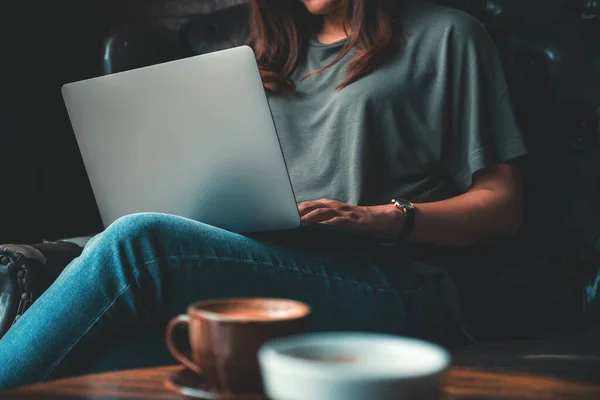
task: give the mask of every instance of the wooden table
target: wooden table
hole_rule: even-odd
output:
[[[157,399],[180,400],[185,398],[164,388],[163,382],[169,374],[176,370],[180,366],[171,366],[158,368],[113,372],[60,380],[22,388],[10,392],[0,393],[0,399],[37,399],[41,400],[62,399]],[[570,382],[548,377],[491,372],[487,372],[463,368],[453,368],[448,376],[445,391],[448,399],[600,399],[600,386]]]

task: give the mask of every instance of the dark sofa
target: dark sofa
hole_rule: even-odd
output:
[[[600,272],[600,2],[593,0],[514,1],[448,0],[440,3],[462,9],[476,16],[487,28],[500,50],[516,111],[531,153],[523,167],[526,189],[526,222],[514,245],[514,252],[499,260],[483,260],[479,274],[488,278],[489,284],[479,289],[486,299],[467,310],[479,339],[488,342],[505,342],[524,339],[537,340],[553,333],[576,329],[583,332],[592,321],[600,321],[600,297],[597,292]],[[241,5],[202,15],[194,15],[174,26],[165,25],[158,19],[140,19],[115,29],[105,41],[103,70],[107,74],[205,53],[243,44],[248,34],[247,6]],[[82,369],[78,366],[77,373],[173,363],[163,344],[164,326],[153,326],[127,333],[102,349],[101,354]]]

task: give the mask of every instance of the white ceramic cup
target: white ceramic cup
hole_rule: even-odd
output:
[[[310,334],[281,338],[265,343],[260,349],[258,354],[265,391],[269,398],[275,400],[337,400],[440,399],[444,377],[450,365],[451,358],[448,352],[439,346],[423,341],[399,336],[365,333],[333,333]]]

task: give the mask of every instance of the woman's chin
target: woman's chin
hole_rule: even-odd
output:
[[[330,13],[342,5],[342,0],[300,0],[305,6],[310,13],[314,15],[325,15]]]

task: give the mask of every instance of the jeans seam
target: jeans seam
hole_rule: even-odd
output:
[[[257,261],[230,257],[209,256],[195,255],[188,256],[169,256],[165,258],[168,260],[183,260],[218,261],[232,262],[241,264],[260,265],[276,268],[283,269],[294,272],[299,272],[304,275],[318,277],[327,280],[334,280],[343,283],[348,283],[379,292],[386,292],[399,294],[405,298],[412,295],[418,294],[434,283],[430,281],[414,289],[408,289],[404,290],[388,287],[376,287],[353,280],[344,279],[336,277],[330,277],[324,274],[315,273],[307,271],[298,270],[284,265],[261,261]],[[145,264],[147,266],[155,264],[159,262],[159,259],[155,259]]]
[[[58,365],[72,349],[81,339],[96,323],[106,312],[110,307],[112,307],[121,295],[131,288],[131,284],[127,284],[125,287],[118,291],[110,303],[100,310],[93,319],[79,336],[69,345],[55,361],[46,372],[40,381],[45,381],[48,377],[55,369]],[[139,274],[139,270],[133,272],[134,277]]]

